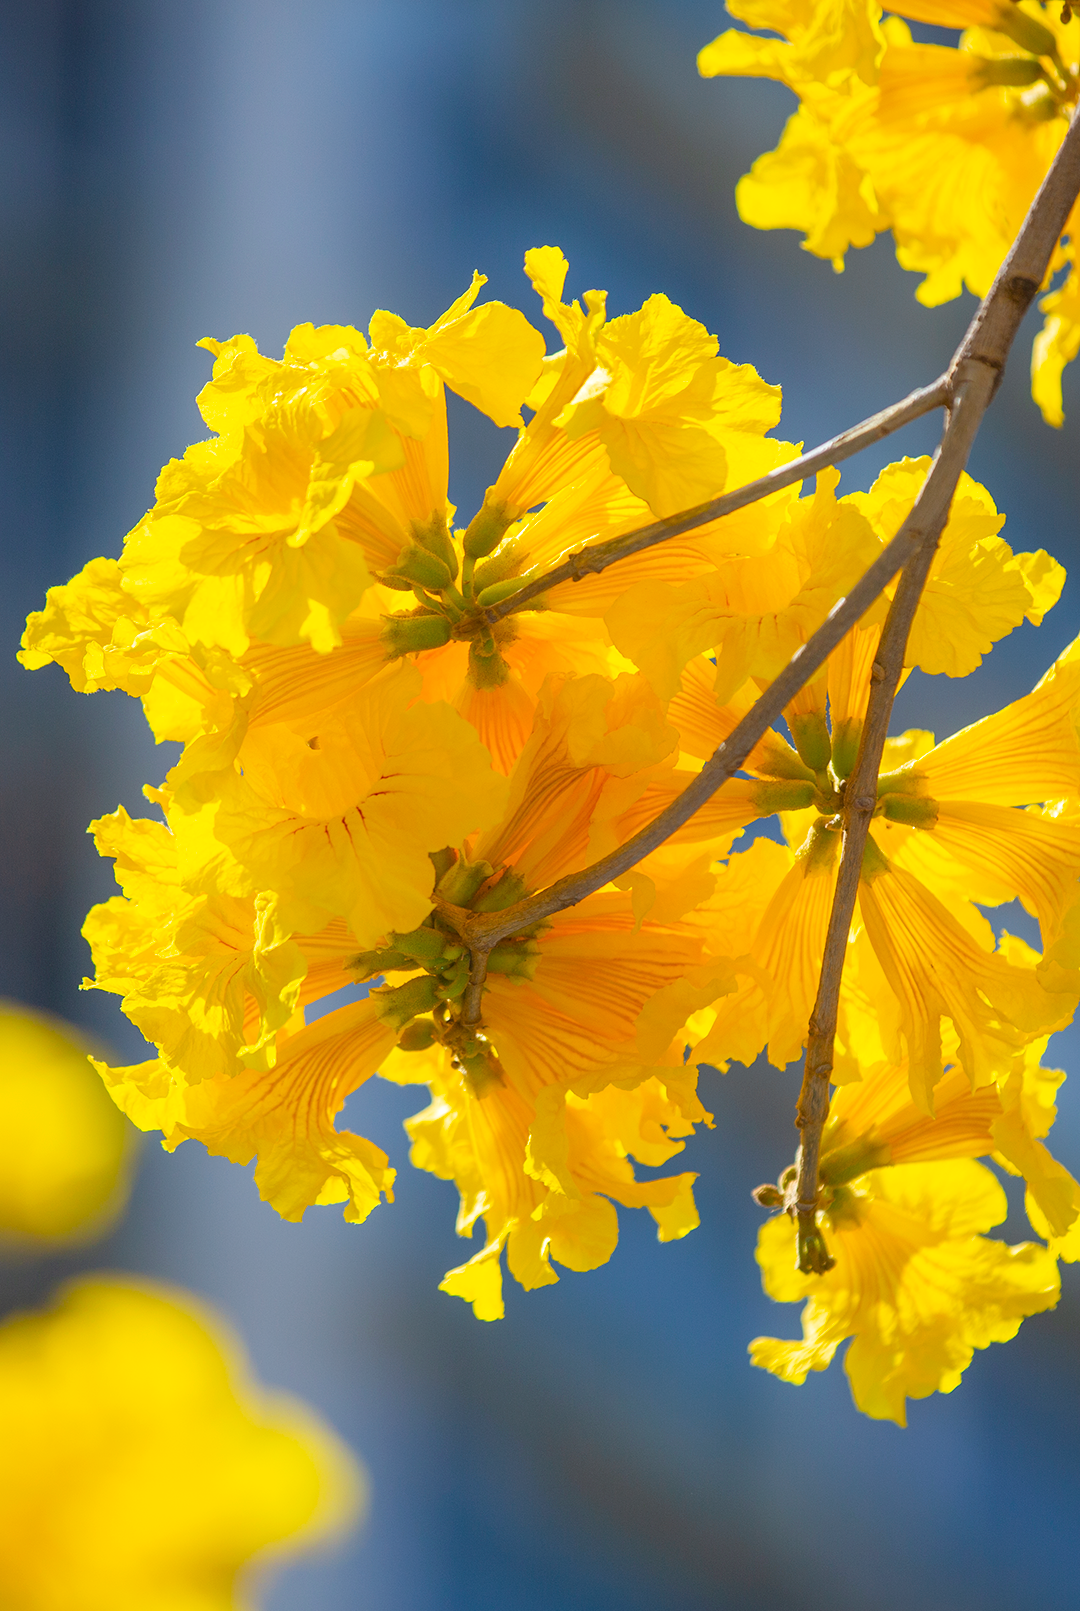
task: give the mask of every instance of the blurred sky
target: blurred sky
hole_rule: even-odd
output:
[[[568,252],[572,293],[602,285],[617,313],[661,289],[720,336],[722,351],[785,388],[784,437],[818,441],[938,373],[972,310],[971,299],[928,313],[882,240],[838,277],[787,234],[756,234],[737,220],[734,181],[778,135],[792,99],[778,85],[698,80],[693,55],[727,23],[719,5],[683,0],[0,0],[0,245],[2,550],[0,992],[63,1013],[108,1040],[125,1061],[145,1054],[109,998],[77,992],[89,958],[77,931],[87,906],[113,889],[83,830],[121,799],[133,813],[169,764],[124,695],[75,696],[55,667],[29,676],[12,659],[25,614],[94,554],[112,554],[150,501],[157,467],[203,433],[193,400],[211,365],[195,339],[247,330],[274,355],[297,321],[365,323],[376,306],[426,325],[482,270],[491,293],[540,316],[520,265],[527,246],[554,242]],[[856,1416],[840,1366],[796,1391],[748,1367],[745,1343],[761,1331],[795,1334],[798,1310],[763,1298],[752,1256],[759,1215],[748,1194],[791,1156],[797,1072],[759,1068],[705,1081],[717,1127],[689,1144],[685,1163],[700,1170],[701,1230],[661,1248],[647,1216],[622,1212],[622,1242],[608,1267],[530,1295],[510,1289],[507,1320],[486,1326],[435,1287],[466,1253],[453,1234],[454,1187],[410,1170],[400,1120],[421,1105],[415,1093],[374,1083],[351,1099],[345,1120],[383,1144],[402,1170],[398,1202],[355,1229],[329,1207],[287,1226],[259,1201],[248,1174],[188,1144],[170,1158],[148,1139],[130,1215],[103,1247],[0,1267],[5,1308],[38,1300],[75,1268],[125,1267],[183,1283],[214,1300],[241,1329],[262,1375],[316,1402],[369,1463],[375,1496],[366,1532],[333,1558],[291,1568],[270,1593],[269,1611],[506,1611],[696,1610],[991,1611],[1076,1602],[1080,1290],[1070,1271],[1059,1310],[1026,1323],[1017,1341],[978,1356],[956,1394],[913,1405],[907,1432]],[[1068,377],[1066,430],[1047,430],[1027,398],[1028,329],[970,463],[1008,515],[1007,538],[1074,562],[1080,388]],[[955,727],[1024,692],[1078,629],[1075,583],[1040,633],[1025,626],[962,685],[915,677],[902,694],[899,726]],[[452,498],[471,510],[512,440],[463,405],[451,407]],[[888,459],[932,445],[929,421],[845,467],[842,490],[865,485]],[[1066,1094],[1057,1138],[1065,1162],[1080,1170],[1080,1099]],[[1071,1034],[1057,1044],[1067,1067],[1078,1049]]]

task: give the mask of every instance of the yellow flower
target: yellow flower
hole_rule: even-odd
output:
[[[360,947],[370,946],[389,928],[412,929],[427,914],[430,879],[429,851],[485,827],[497,818],[505,797],[506,781],[493,771],[473,729],[447,706],[420,701],[420,676],[403,664],[362,688],[349,705],[327,715],[317,726],[277,723],[249,736],[242,755],[243,772],[221,773],[218,797],[198,822],[208,856],[217,848],[221,890],[243,896],[273,889],[279,924],[286,929],[316,932],[332,917],[344,917]]]
[[[91,825],[100,854],[115,857],[116,877],[125,893],[92,909],[82,930],[90,945],[96,971],[93,986],[121,996],[123,1011],[156,1046],[166,1066],[190,1083],[239,1069],[240,1064],[268,1066],[273,1061],[275,1036],[302,1006],[349,982],[348,964],[358,947],[343,920],[333,920],[316,935],[294,935],[281,928],[271,894],[241,897],[220,894],[206,865],[181,878],[180,860],[189,820],[179,816],[175,832],[156,820],[130,819],[122,810]]]
[[[355,1224],[364,1220],[384,1195],[391,1201],[395,1173],[382,1150],[361,1136],[336,1130],[334,1122],[349,1095],[372,1075],[394,1043],[394,1034],[377,1016],[371,1000],[336,1010],[304,1028],[300,1017],[279,1034],[273,1062],[256,1058],[233,1074],[222,1074],[193,1083],[161,1059],[123,1068],[96,1065],[115,1101],[141,1130],[162,1130],[165,1149],[172,1151],[186,1139],[200,1140],[211,1153],[245,1166],[256,1157],[255,1181],[261,1195],[287,1220],[299,1220],[310,1205],[344,1203],[344,1217]]]
[[[694,578],[673,586],[654,576],[629,588],[608,610],[606,620],[617,648],[640,666],[663,698],[675,693],[683,666],[706,649],[715,659],[715,695],[725,705],[748,677],[763,685],[776,676],[897,531],[916,496],[930,461],[906,459],[885,469],[870,492],[836,499],[837,470],[820,472],[814,496],[792,504],[767,556],[730,554],[708,574],[699,562]],[[909,642],[906,664],[958,676],[973,670],[992,645],[1026,618],[1038,622],[1059,596],[1065,571],[1043,551],[1016,555],[997,534],[1003,522],[986,490],[964,475],[950,514]],[[824,680],[819,674],[787,714],[802,717],[824,702]],[[861,622],[860,632],[881,621],[895,583]]]
[[[625,592],[606,617],[615,645],[644,671],[662,698],[676,692],[683,665],[704,650],[713,651],[716,663],[716,697],[724,704],[749,677],[772,680],[876,556],[879,544],[868,522],[848,503],[838,503],[834,495],[840,473],[830,469],[819,473],[814,497],[794,503],[766,557],[732,554],[711,572],[674,586],[644,579]]]
[[[838,1076],[857,1079],[869,1032],[891,1060],[909,1059],[913,1095],[929,1112],[942,1070],[942,1025],[952,1024],[959,1061],[975,1083],[1003,1080],[1027,1042],[1069,1022],[1080,990],[1071,937],[1080,871],[1080,831],[1072,816],[1080,789],[1080,748],[1074,714],[1080,703],[1080,647],[1069,647],[1030,695],[934,747],[931,735],[913,733],[889,742],[864,866],[843,986]],[[695,1052],[700,1061],[749,1060],[768,1041],[771,1060],[781,1066],[799,1055],[814,999],[839,854],[839,786],[854,757],[868,686],[877,629],[855,636],[828,664],[832,735],[823,718],[803,729],[802,747],[820,742],[818,783],[812,804],[785,817],[794,851],[775,847],[757,879],[759,902],[744,948],[751,963],[735,992],[716,1004],[714,1020]],[[1040,921],[1047,962],[1006,936],[999,947],[978,907],[1016,898]],[[705,749],[734,724],[735,710],[709,712],[698,688],[672,702],[671,718],[691,728],[693,746]],[[799,758],[773,738],[749,759],[757,770],[797,779]],[[743,887],[736,854],[721,878],[715,900],[723,902],[725,882]],[[873,1012],[859,1010],[858,1000],[873,1002]]]
[[[212,863],[179,877],[190,820],[178,817],[177,843],[160,825],[108,818],[98,831],[116,856],[130,906],[112,902],[88,924],[103,985],[125,992],[125,1008],[160,1045],[159,1058],[130,1068],[100,1069],[116,1101],[141,1129],[160,1129],[169,1149],[190,1137],[240,1164],[255,1158],[258,1190],[287,1218],[300,1218],[308,1205],[343,1202],[347,1219],[361,1221],[392,1188],[394,1173],[380,1148],[333,1125],[345,1099],[372,1075],[430,1083],[435,1106],[413,1124],[415,1162],[457,1180],[463,1198],[462,1229],[485,1218],[486,1248],[447,1281],[489,1318],[501,1311],[499,1255],[505,1244],[512,1272],[528,1287],[555,1279],[550,1258],[582,1270],[610,1256],[617,1227],[611,1202],[650,1207],[666,1240],[696,1225],[688,1175],[636,1182],[629,1155],[654,1165],[670,1157],[703,1114],[677,1033],[689,1013],[724,987],[731,968],[710,961],[707,933],[684,916],[712,890],[711,862],[737,829],[729,823],[650,858],[622,889],[605,890],[539,928],[502,942],[491,954],[479,1029],[459,1021],[469,961],[441,914],[453,907],[493,911],[587,862],[626,832],[628,817],[672,776],[676,735],[642,679],[590,677],[542,689],[535,729],[512,777],[502,819],[431,856],[418,926],[382,932],[368,952],[340,919],[314,934],[282,928],[283,904],[222,897],[214,888]],[[384,975],[392,982],[304,1027],[298,1009],[348,982]],[[742,822],[755,815],[744,799],[735,814]]]
[[[492,953],[479,1030],[461,1024],[451,1000],[427,1017],[411,1017],[383,1075],[429,1083],[433,1106],[409,1122],[415,1164],[456,1182],[461,1196],[458,1232],[468,1236],[483,1217],[486,1243],[467,1263],[449,1272],[442,1288],[471,1302],[480,1319],[502,1315],[500,1254],[505,1245],[509,1270],[526,1289],[556,1281],[552,1260],[579,1271],[607,1261],[618,1238],[615,1204],[650,1207],[663,1241],[684,1235],[697,1224],[689,1174],[638,1183],[629,1158],[655,1165],[668,1161],[704,1114],[677,1036],[688,1010],[680,983],[690,972],[710,971],[704,940],[683,914],[708,894],[710,853],[651,859],[644,864],[648,895],[635,916],[638,892],[601,891],[532,932],[505,942]],[[549,695],[513,778],[507,816],[444,873],[435,895],[451,904],[497,910],[508,901],[581,865],[594,853],[598,824],[648,784],[675,736],[655,723],[655,701],[631,678],[614,685],[592,677]],[[415,980],[400,986],[406,1011]]]
[[[187,1295],[106,1276],[72,1283],[52,1310],[9,1318],[0,1329],[0,1601],[13,1611],[224,1611],[249,1604],[248,1567],[288,1556],[350,1526],[359,1508],[363,1480],[352,1457],[326,1426],[298,1402],[256,1388],[235,1339]]]
[[[631,1160],[660,1166],[677,1153],[696,1122],[709,1119],[673,1058],[668,1079],[656,1074],[629,1091],[613,1085],[583,1097],[568,1081],[572,1070],[560,1070],[565,1084],[542,1084],[543,1077],[557,1077],[544,1060],[562,1049],[548,1026],[547,1042],[530,1058],[492,1023],[506,1072],[503,1085],[480,1098],[445,1062],[425,1075],[435,1098],[430,1107],[406,1123],[413,1142],[411,1161],[441,1178],[454,1180],[461,1196],[458,1233],[468,1237],[482,1216],[486,1230],[485,1246],[466,1263],[447,1272],[440,1289],[469,1301],[478,1319],[493,1320],[504,1315],[500,1255],[505,1245],[509,1271],[526,1290],[559,1280],[553,1262],[575,1271],[595,1269],[610,1259],[618,1239],[617,1205],[649,1208],[662,1242],[681,1238],[698,1225],[691,1172],[637,1182]],[[553,1017],[516,1003],[512,1021],[520,1033]],[[606,979],[616,978],[622,964],[639,962],[640,953],[610,945]],[[596,964],[596,944],[575,955],[566,947],[566,960],[580,969]],[[581,1017],[563,1022],[562,1038],[571,1044]],[[581,1014],[586,993],[580,992],[571,1010]],[[630,992],[622,1000],[632,1011],[639,998]]]
[[[560,301],[568,265],[556,248],[528,252],[525,265],[567,347],[545,360],[542,339],[520,313],[496,303],[472,307],[481,279],[429,330],[416,330],[386,311],[372,317],[369,341],[350,327],[296,327],[279,362],[262,357],[247,336],[208,344],[216,355],[214,378],[199,398],[206,422],[220,433],[162,471],[156,506],[128,539],[120,561],[94,560],[29,620],[21,659],[31,669],[56,659],[79,688],[120,687],[141,698],[156,737],[182,740],[188,748],[169,785],[207,792],[199,773],[249,765],[245,736],[278,723],[318,723],[349,700],[392,659],[413,656],[422,673],[425,700],[450,702],[475,727],[498,769],[508,775],[530,731],[539,689],[548,675],[606,673],[620,667],[602,618],[612,599],[643,578],[687,579],[720,555],[761,555],[770,549],[793,490],[616,567],[582,587],[570,584],[492,624],[484,612],[583,543],[608,538],[766,472],[796,450],[765,435],[779,419],[780,390],[718,355],[716,339],[661,295],[634,313],[605,322],[602,292],[586,294],[587,314]],[[448,496],[447,385],[504,426],[519,425],[518,441],[473,521],[456,531]]]
[[[100,1234],[126,1201],[131,1150],[127,1127],[102,1090],[89,1060],[89,1048],[73,1028],[10,1001],[0,1003],[0,1237],[53,1238]]]
[[[892,228],[900,265],[926,275],[916,295],[932,306],[969,290],[984,296],[1068,127],[1077,97],[1080,23],[1068,8],[1009,0],[904,0],[897,9],[914,20],[964,30],[957,49],[915,43],[900,17],[885,18],[875,0],[821,0],[809,7],[783,0],[778,4],[728,6],[752,26],[778,31],[783,41],[728,32],[699,53],[702,74],[767,76],[784,81],[801,102],[775,151],[760,157],[736,189],[740,215],[757,228],[801,228],[806,249],[842,267],[847,245],[865,246],[882,230]],[[1062,424],[1060,373],[1080,348],[1073,218],[1066,227],[1053,267],[1071,266],[1067,283],[1043,302],[1047,320],[1033,352],[1033,393],[1049,423]]]
[[[1040,1144],[1053,1120],[1052,1093],[1063,1076],[1038,1064],[1046,1042],[1031,1047],[1013,1084],[1002,1093],[992,1087],[974,1090],[956,1067],[939,1084],[934,1118],[912,1103],[906,1066],[884,1062],[865,1069],[863,1080],[841,1087],[832,1098],[821,1149],[822,1222],[834,1267],[821,1277],[800,1275],[795,1265],[795,1226],[785,1214],[762,1226],[757,1251],[766,1291],[777,1301],[809,1300],[803,1313],[803,1342],[758,1337],[751,1346],[752,1361],[786,1380],[802,1384],[809,1370],[825,1370],[842,1340],[854,1338],[844,1363],[857,1405],[869,1415],[905,1423],[905,1400],[955,1388],[975,1349],[1013,1336],[1023,1318],[1057,1303],[1058,1283],[1054,1254],[1029,1242],[1012,1248],[979,1235],[1004,1219],[1008,1205],[999,1184],[974,1158],[991,1155],[1015,1173],[1017,1154],[1045,1159],[1033,1168],[1034,1189],[1047,1204],[1057,1195],[1062,1230],[1080,1213],[1080,1187]]]
[[[976,1348],[1012,1338],[1025,1317],[1056,1305],[1060,1283],[1054,1256],[1035,1242],[1010,1246],[979,1234],[1004,1220],[1007,1210],[1005,1194],[988,1169],[966,1157],[947,1162],[909,1164],[873,1171],[833,1190],[831,1204],[822,1216],[835,1266],[823,1276],[803,1276],[795,1266],[795,1226],[783,1215],[762,1227],[757,1254],[767,1293],[779,1302],[806,1299],[801,1343],[761,1336],[750,1345],[752,1362],[795,1384],[803,1382],[808,1371],[826,1369],[841,1341],[853,1338],[844,1362],[856,1404],[868,1415],[906,1424],[906,1400],[955,1389]]]

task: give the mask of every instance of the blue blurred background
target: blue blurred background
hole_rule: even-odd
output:
[[[572,291],[606,286],[615,312],[661,288],[720,337],[722,351],[785,388],[784,436],[816,442],[937,374],[971,312],[971,300],[928,313],[882,240],[837,276],[787,235],[751,232],[734,213],[734,181],[777,137],[792,100],[778,85],[699,81],[693,55],[728,22],[719,5],[699,0],[63,0],[0,3],[0,245],[2,546],[0,992],[59,1012],[106,1038],[126,1062],[142,1047],[109,998],[77,991],[89,959],[78,932],[86,908],[113,888],[83,828],[165,772],[133,700],[73,694],[58,669],[27,675],[12,660],[25,613],[94,554],[111,554],[149,502],[157,467],[203,433],[193,401],[210,368],[195,339],[249,331],[273,354],[297,321],[365,323],[380,305],[427,324],[482,270],[490,293],[538,314],[520,264],[528,245],[559,243],[570,257]],[[311,1399],[366,1458],[375,1487],[367,1529],[333,1557],[291,1567],[269,1594],[271,1611],[326,1606],[397,1611],[637,1611],[652,1607],[861,1611],[991,1611],[1080,1602],[1074,1541],[1080,1485],[1080,1286],[1069,1270],[1059,1310],[1026,1323],[1016,1342],[978,1356],[957,1393],[913,1405],[907,1432],[856,1416],[840,1366],[796,1391],[748,1367],[745,1343],[759,1332],[795,1333],[798,1313],[762,1297],[752,1254],[759,1214],[748,1194],[790,1157],[796,1073],[759,1068],[705,1081],[718,1125],[688,1145],[685,1162],[700,1171],[701,1230],[661,1248],[647,1216],[622,1213],[622,1242],[608,1267],[530,1295],[511,1289],[506,1321],[486,1326],[435,1286],[460,1257],[453,1186],[409,1170],[401,1119],[420,1105],[416,1093],[376,1084],[352,1099],[347,1116],[402,1167],[398,1201],[357,1230],[327,1208],[287,1226],[260,1202],[247,1174],[188,1143],[171,1158],[147,1140],[130,1213],[107,1243],[72,1255],[0,1266],[4,1307],[40,1301],[59,1277],[83,1267],[127,1268],[183,1283],[211,1299],[241,1328],[262,1377]],[[970,465],[1008,514],[1007,538],[1075,560],[1077,388],[1064,433],[1044,428],[1026,394],[1027,329]],[[948,730],[1025,691],[1078,628],[1073,583],[1042,632],[1018,631],[963,685],[914,678],[902,694],[902,723]],[[452,498],[472,507],[507,449],[507,437],[462,404],[452,412]],[[926,421],[844,469],[844,489],[865,485],[889,458],[929,448],[935,427]],[[1080,1099],[1066,1090],[1057,1151],[1080,1170]],[[1057,1060],[1076,1061],[1077,1040],[1062,1036]]]

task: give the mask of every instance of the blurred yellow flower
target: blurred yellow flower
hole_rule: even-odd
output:
[[[0,1328],[0,1599],[6,1611],[236,1611],[254,1605],[252,1572],[341,1532],[354,1522],[361,1504],[364,1480],[353,1458],[328,1428],[300,1403],[256,1387],[237,1344],[216,1318],[186,1294],[113,1277],[90,1277],[68,1286],[52,1310],[10,1318]]]
[[[0,1003],[0,1237],[58,1238],[99,1234],[126,1202],[132,1138],[123,1117],[107,1098],[89,1058],[89,1047],[72,1026],[9,1001]]]

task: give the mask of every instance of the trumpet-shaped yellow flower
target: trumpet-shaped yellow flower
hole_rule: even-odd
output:
[[[329,1014],[305,1028],[299,1018],[279,1034],[271,1067],[263,1066],[269,1059],[257,1059],[233,1072],[191,1083],[180,1069],[159,1059],[123,1068],[98,1067],[115,1101],[141,1130],[162,1130],[164,1147],[171,1151],[187,1139],[202,1141],[209,1151],[244,1166],[256,1158],[255,1181],[261,1195],[286,1219],[299,1220],[310,1205],[342,1203],[346,1220],[361,1223],[385,1196],[390,1201],[395,1173],[382,1150],[360,1135],[336,1130],[334,1121],[348,1097],[373,1074],[394,1043],[394,1034],[376,1015],[374,1002],[361,1002]]]
[[[368,685],[338,715],[330,714],[317,726],[277,723],[249,736],[242,753],[243,772],[223,773],[217,802],[207,814],[206,837],[220,849],[221,884],[229,893],[252,894],[272,888],[281,924],[291,930],[317,931],[330,917],[343,916],[361,947],[372,945],[388,928],[414,928],[426,914],[430,880],[429,851],[488,826],[498,815],[507,790],[472,728],[449,707],[420,700],[420,677],[413,668],[401,664]]]
[[[801,1384],[809,1371],[826,1369],[841,1342],[852,1339],[844,1362],[857,1406],[870,1416],[906,1424],[906,1400],[956,1388],[976,1349],[1014,1337],[1023,1319],[1054,1306],[1060,1291],[1054,1256],[1035,1242],[1009,1246],[980,1234],[1004,1220],[1007,1210],[1006,1196],[989,1170],[972,1160],[960,1159],[949,1163],[913,1164],[873,1172],[835,1191],[824,1219],[835,1266],[822,1277],[804,1277],[795,1266],[795,1227],[785,1215],[770,1222],[760,1232],[758,1255],[767,1292],[780,1302],[807,1299],[801,1343],[763,1337],[751,1344],[751,1361],[786,1380]]]
[[[1077,101],[1080,23],[1070,8],[1027,0],[903,0],[897,8],[906,18],[962,31],[958,49],[915,43],[901,17],[884,18],[876,0],[815,0],[815,4],[740,2],[727,8],[754,28],[769,29],[782,39],[728,31],[700,52],[701,74],[765,76],[783,81],[800,99],[776,150],[760,157],[736,189],[740,215],[756,228],[800,228],[806,249],[842,268],[848,246],[866,246],[881,230],[892,229],[900,264],[926,276],[916,294],[926,305],[938,305],[967,289],[984,296],[1064,136]],[[1061,371],[1080,348],[1074,216],[1066,227],[1051,270],[1069,269],[1067,281],[1043,301],[1046,321],[1033,350],[1033,394],[1049,424],[1062,424]]]
[[[206,865],[181,878],[180,857],[188,823],[181,815],[173,832],[162,822],[129,818],[122,809],[92,825],[100,854],[113,856],[122,894],[92,909],[83,928],[95,965],[94,987],[122,996],[123,1011],[156,1046],[166,1065],[192,1083],[251,1064],[273,1062],[275,1036],[302,1006],[349,982],[348,963],[357,952],[357,942],[342,919],[333,920],[316,935],[294,935],[282,929],[272,896],[266,891],[253,898],[220,894]]]
[[[834,1094],[822,1140],[820,1218],[834,1265],[823,1277],[804,1276],[794,1267],[795,1227],[786,1215],[765,1224],[759,1236],[758,1258],[766,1291],[779,1302],[806,1299],[801,1343],[758,1337],[749,1350],[754,1363],[791,1382],[802,1383],[809,1371],[826,1369],[841,1341],[853,1338],[844,1363],[856,1403],[867,1414],[905,1424],[905,1400],[955,1388],[976,1347],[1011,1338],[1024,1318],[1057,1303],[1058,1279],[1053,1253],[1029,1242],[1013,1248],[980,1235],[1006,1217],[1006,1197],[992,1175],[973,1159],[999,1153],[1002,1140],[1013,1150],[1040,1149],[1071,1196],[1063,1229],[1080,1213],[1080,1188],[1039,1142],[1053,1118],[1051,1093],[1062,1076],[1038,1066],[1045,1043],[1031,1049],[1014,1090],[974,1089],[955,1067],[939,1084],[935,1117],[928,1117],[911,1102],[908,1073],[902,1064],[869,1067],[862,1082],[844,1086]]]
[[[251,1605],[249,1569],[284,1558],[348,1527],[358,1512],[363,1480],[353,1458],[327,1427],[301,1404],[256,1388],[237,1344],[218,1319],[187,1295],[99,1275],[70,1285],[52,1310],[9,1318],[0,1329],[0,1601],[12,1611],[222,1611]]]
[[[121,1116],[108,1101],[91,1064],[88,1047],[72,1027],[12,1002],[0,1003],[0,1237],[47,1239],[99,1233],[120,1209],[128,1194],[129,1134]]]
[[[715,661],[715,695],[725,705],[749,676],[762,684],[772,681],[893,536],[915,500],[930,461],[906,459],[885,469],[870,492],[837,499],[838,471],[821,471],[814,496],[792,506],[765,561],[732,555],[710,574],[670,586],[655,578],[637,583],[610,607],[606,618],[617,648],[641,667],[663,698],[676,692],[682,668],[705,649]],[[906,663],[931,673],[968,674],[992,645],[1026,618],[1037,622],[1058,599],[1065,571],[1043,551],[1016,555],[997,534],[1003,522],[986,490],[964,475],[944,531],[908,645]],[[824,682],[820,676],[799,697],[788,716],[805,716],[824,701]],[[893,586],[859,625],[864,632],[882,620]]]
[[[929,1110],[942,1069],[944,1024],[958,1037],[956,1056],[975,1084],[1004,1078],[1027,1042],[1067,1023],[1076,1005],[1078,975],[1054,957],[1071,959],[1069,934],[1080,875],[1080,836],[1068,810],[1024,809],[1046,801],[1075,801],[1080,784],[1080,749],[1074,717],[1080,695],[1080,660],[1074,643],[1030,695],[935,747],[931,735],[910,734],[889,744],[863,870],[841,1001],[872,1000],[875,1031],[887,1057],[909,1060],[913,1094]],[[759,885],[766,901],[745,950],[758,971],[748,970],[735,993],[721,1001],[696,1056],[722,1065],[768,1043],[772,1060],[781,1066],[799,1055],[812,1010],[839,855],[839,783],[852,761],[868,690],[875,630],[870,628],[829,662],[830,736],[823,712],[803,729],[802,749],[820,745],[818,781],[812,804],[786,819],[796,849],[775,848]],[[997,904],[1016,898],[1040,921],[1048,962],[1008,938],[999,947],[977,906]],[[750,764],[797,776],[798,759],[774,740],[750,757]],[[702,747],[710,741],[701,693],[672,702],[674,720],[684,707],[694,710]],[[840,1030],[852,1053],[856,1078],[866,1015],[855,1033]],[[731,710],[712,713],[714,733],[734,724]],[[721,881],[717,899],[740,858],[735,855]]]

